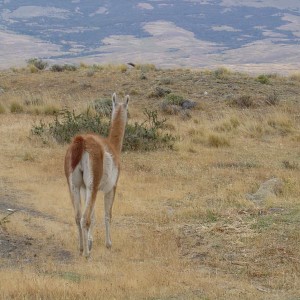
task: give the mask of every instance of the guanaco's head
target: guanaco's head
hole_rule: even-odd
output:
[[[123,102],[119,102],[118,103],[116,94],[115,92],[112,96],[112,120],[116,119],[114,118],[119,118],[124,121],[126,122],[127,120],[127,115],[129,99],[130,99],[129,95],[126,95],[125,97],[125,101]]]

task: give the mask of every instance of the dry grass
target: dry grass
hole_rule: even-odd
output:
[[[290,78],[272,76],[268,85],[257,82],[254,77],[231,72],[217,78],[214,72],[206,72],[183,70],[157,70],[149,66],[128,70],[123,67],[93,67],[93,76],[87,75],[87,66],[82,66],[77,71],[56,73],[45,71],[31,74],[29,70],[0,72],[1,84],[6,91],[0,95],[0,103],[4,109],[0,119],[0,165],[0,220],[6,216],[8,207],[18,210],[0,224],[0,298],[5,299],[256,299],[298,299],[300,282],[299,227],[300,214],[299,195],[299,168],[289,166],[299,166],[300,108],[299,104],[300,84],[297,80],[291,85]],[[63,161],[66,147],[50,141],[46,144],[29,134],[32,124],[40,119],[33,111],[33,106],[45,115],[46,107],[60,108],[67,107],[81,112],[96,99],[110,97],[113,90],[124,95],[134,89],[130,104],[130,122],[141,119],[143,107],[158,108],[161,99],[150,99],[146,96],[162,78],[167,78],[168,86],[172,91],[197,102],[202,108],[191,112],[191,119],[184,121],[178,116],[169,116],[167,128],[178,137],[174,150],[148,153],[127,152],[122,155],[122,170],[113,213],[112,235],[113,247],[109,252],[104,245],[103,206],[102,195],[97,200],[97,224],[94,236],[95,242],[91,258],[87,261],[78,255],[75,222],[63,172]],[[246,199],[245,194],[255,192],[261,183],[272,177],[280,177],[284,183],[283,194],[268,198],[263,205],[257,206]],[[227,107],[228,95],[245,94],[260,98],[271,93],[275,89],[281,100],[276,106],[265,105],[253,108]],[[9,110],[11,103],[19,103],[25,110],[15,115]],[[44,115],[42,119],[51,120],[51,116]],[[147,76],[141,80],[141,72]],[[227,145],[218,145],[225,140]],[[210,144],[212,137],[218,137]]]

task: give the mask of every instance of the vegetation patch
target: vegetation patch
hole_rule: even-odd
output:
[[[17,102],[12,102],[10,106],[10,111],[13,113],[22,113],[24,110],[23,106]]]
[[[32,58],[27,61],[28,66],[33,70],[32,66],[38,70],[43,70],[47,68],[48,64],[48,63],[40,59],[36,58]],[[33,71],[32,73],[34,73]]]
[[[102,120],[103,114],[98,112],[94,112],[89,109],[85,113],[76,114],[75,112],[65,109],[58,112],[53,122],[47,124],[42,121],[37,125],[33,125],[31,131],[32,134],[40,137],[45,141],[47,137],[53,137],[57,143],[69,143],[76,134],[83,133],[96,133],[104,136],[108,136],[109,126],[109,121],[105,120]],[[123,150],[142,151],[147,151],[173,147],[175,141],[175,137],[168,133],[163,132],[166,119],[159,119],[156,111],[145,109],[144,111],[145,121],[141,123],[127,124],[123,146]]]
[[[208,137],[208,144],[209,146],[218,148],[221,147],[226,147],[230,146],[230,142],[223,136],[215,134],[210,134]]]
[[[51,71],[56,72],[72,71],[76,71],[77,69],[78,68],[74,65],[68,64],[61,65],[57,64],[55,64],[50,67],[50,69]]]
[[[0,103],[0,114],[1,114],[5,113],[5,109],[3,105]]]
[[[188,110],[192,109],[196,106],[196,102],[189,100],[185,99],[183,96],[172,93],[170,93],[165,97],[160,106],[161,106],[161,110],[165,113],[171,115],[176,115],[180,113],[183,117],[187,117],[189,118],[191,117],[188,111]]]
[[[262,84],[269,84],[270,82],[270,76],[262,74],[263,75],[259,75],[256,79],[256,81],[260,82]]]
[[[103,99],[98,99],[94,100],[93,105],[94,108],[97,113],[102,117],[104,116],[107,117],[111,116],[112,110],[112,102],[110,98],[105,98]]]

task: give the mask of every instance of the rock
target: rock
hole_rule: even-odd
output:
[[[282,192],[283,184],[282,180],[278,178],[272,178],[272,179],[265,181],[267,182],[262,183],[256,193],[252,194],[247,194],[246,197],[249,200],[255,202],[261,202],[272,196],[276,196]]]
[[[196,102],[189,100],[184,100],[181,105],[182,108],[185,109],[191,109],[195,107],[196,106]]]

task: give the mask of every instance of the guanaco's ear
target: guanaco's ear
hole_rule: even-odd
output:
[[[112,97],[112,101],[113,109],[116,105],[117,101],[116,97],[117,99],[116,93],[113,93]]]
[[[127,108],[128,106],[128,104],[130,99],[129,95],[126,95],[125,100],[125,104]]]

